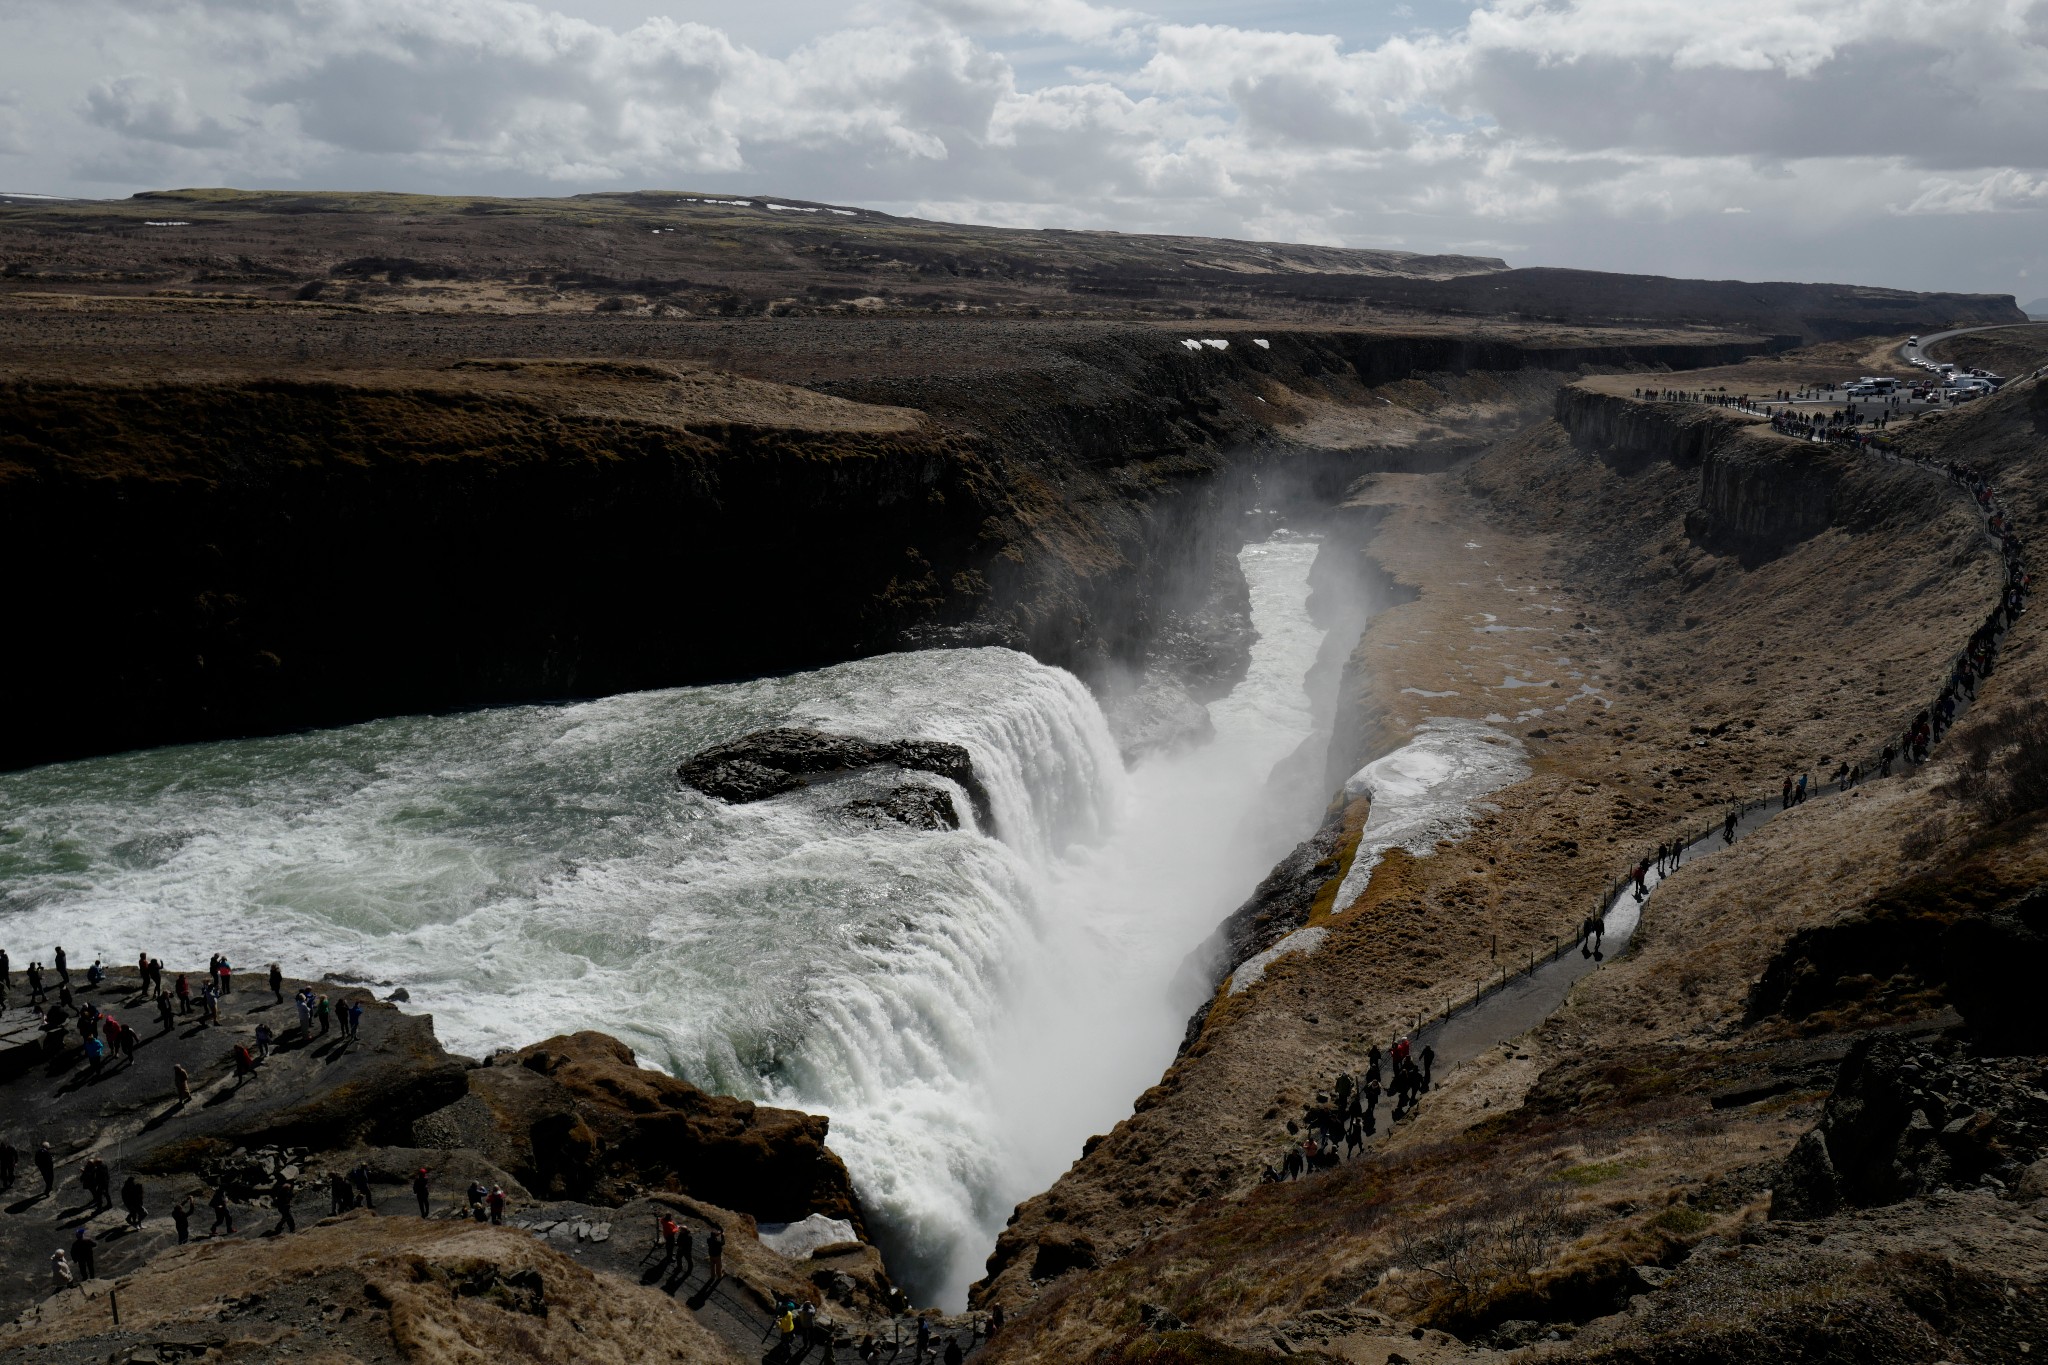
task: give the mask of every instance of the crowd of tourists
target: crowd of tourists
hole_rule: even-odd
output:
[[[1378,1130],[1377,1108],[1383,1096],[1392,1102],[1390,1123],[1411,1118],[1419,1109],[1421,1096],[1432,1087],[1435,1052],[1429,1045],[1415,1050],[1410,1039],[1401,1037],[1384,1054],[1376,1042],[1370,1046],[1361,1077],[1340,1071],[1328,1092],[1318,1092],[1297,1121],[1289,1120],[1286,1126],[1291,1140],[1276,1164],[1268,1164],[1262,1177],[1273,1184],[1336,1166],[1343,1158],[1358,1155]]]
[[[48,959],[31,960],[23,974],[23,1007],[33,1015],[41,1052],[58,1069],[82,1067],[80,1084],[94,1084],[137,1066],[139,1049],[188,1022],[197,1031],[225,1028],[221,1006],[236,990],[235,970],[226,954],[212,954],[204,973],[168,973],[160,958],[138,954],[131,983],[112,981],[101,959],[75,974],[67,950],[59,944]],[[245,1036],[232,1036],[222,1059],[235,1087],[256,1079],[276,1048],[305,1045],[333,1030],[347,1043],[360,1038],[364,1001],[331,997],[306,986],[294,998],[299,1024],[280,1037],[268,1022],[258,1021]],[[49,1258],[52,1278],[58,1288],[79,1286],[96,1275],[94,1219],[113,1208],[112,1178],[104,1159],[94,1151],[79,1163],[76,1180],[86,1199],[72,1238]],[[295,1232],[296,1182],[284,1177],[250,1194],[277,1213],[275,1232]],[[330,1177],[331,1210],[370,1203],[370,1172],[365,1165],[352,1173]],[[140,1229],[150,1216],[146,1189],[138,1176],[130,1173],[119,1189],[127,1225]],[[208,1236],[237,1232],[230,1189],[218,1183],[206,1200],[214,1216]],[[34,1200],[52,1196],[59,1186],[57,1155],[45,1140],[30,1154],[42,1187]],[[192,1076],[184,1064],[173,1062],[166,1073],[172,1115],[193,1103]],[[21,1153],[11,1138],[0,1137],[0,1189],[12,1189],[20,1179]],[[15,1007],[13,965],[9,953],[0,948],[0,1020]],[[179,1243],[190,1240],[194,1201],[190,1196],[169,1209]],[[278,963],[268,965],[267,984],[274,1004],[284,1004],[284,978]],[[503,1191],[489,1207],[493,1218],[502,1217]]]

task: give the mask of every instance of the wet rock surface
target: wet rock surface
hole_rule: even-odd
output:
[[[810,784],[808,779],[857,772],[885,765],[935,774],[958,783],[967,792],[982,830],[993,829],[993,815],[988,796],[965,747],[941,741],[917,739],[877,742],[800,727],[779,727],[758,732],[706,749],[682,761],[676,770],[679,782],[733,804],[756,801]]]
[[[895,788],[882,797],[856,800],[841,809],[859,821],[876,825],[892,822],[914,829],[935,832],[960,828],[960,818],[950,793],[938,788],[918,785],[906,785]]]

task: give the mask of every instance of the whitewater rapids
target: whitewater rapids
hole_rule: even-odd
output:
[[[1076,678],[1010,650],[982,649],[888,656],[753,682],[365,724],[290,736],[140,752],[0,775],[0,940],[23,963],[62,942],[73,962],[132,962],[140,949],[187,967],[221,951],[245,971],[275,960],[295,974],[344,973],[403,984],[452,1048],[477,1054],[585,1027],[620,1035],[642,1057],[706,1088],[825,1113],[893,1269],[918,1300],[958,1306],[1015,1201],[1046,1184],[1159,1076],[1194,1002],[1172,997],[1174,970],[1275,860],[1273,822],[1247,819],[1268,799],[1267,774],[1314,728],[1303,682],[1321,638],[1304,611],[1313,543],[1281,541],[1243,551],[1260,638],[1247,681],[1214,708],[1215,741],[1124,770],[1100,710]],[[937,834],[851,820],[841,808],[897,778],[871,774],[737,807],[676,786],[678,757],[758,728],[800,723],[875,739],[921,736],[964,744],[989,792],[998,834],[965,829]]]

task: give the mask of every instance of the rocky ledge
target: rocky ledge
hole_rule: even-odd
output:
[[[812,779],[835,777],[885,766],[933,774],[955,782],[967,793],[981,831],[994,831],[990,799],[964,746],[939,741],[912,739],[878,742],[801,727],[780,727],[760,731],[701,751],[679,763],[675,775],[682,784],[732,804],[757,801],[810,785]],[[855,802],[850,808],[861,814],[893,818],[920,828],[959,827],[949,796],[942,803],[923,797],[908,799],[901,787],[884,800]]]
[[[775,1295],[807,1300],[844,1326],[885,1314],[895,1297],[843,1164],[826,1145],[826,1118],[717,1095],[640,1064],[628,1046],[601,1033],[568,1034],[478,1062],[445,1051],[428,1016],[407,1013],[359,986],[286,981],[280,998],[247,978],[221,1000],[219,1023],[173,1010],[167,1026],[131,969],[92,987],[74,979],[66,1028],[45,1032],[18,973],[0,1023],[0,1136],[17,1157],[0,1181],[0,1322],[0,1360],[26,1348],[56,1362],[205,1355],[255,1360],[325,1345],[340,1359],[384,1359],[356,1339],[398,1340],[398,1359],[443,1359],[407,1347],[413,1332],[497,1338],[609,1294],[618,1310],[585,1326],[622,1341],[645,1328],[697,1346],[673,1358],[732,1360],[759,1337]],[[88,1005],[132,1028],[137,1046],[96,1067],[86,1060],[75,1013]],[[301,987],[364,1007],[358,1034],[300,1024],[290,1001]],[[84,1292],[52,1299],[52,1252],[72,1246],[83,1227],[98,1244]],[[645,1254],[664,1209],[694,1231],[695,1269],[657,1267]],[[507,1228],[479,1226],[465,1192],[474,1184],[505,1191]],[[778,1248],[774,1225],[811,1222],[844,1233],[828,1246]],[[725,1282],[710,1284],[702,1250],[712,1227],[726,1235]],[[257,1028],[268,1025],[270,1051],[240,1076],[234,1049],[260,1050]],[[173,1207],[190,1207],[190,1246],[174,1232]],[[290,1235],[277,1200],[289,1190],[300,1234]],[[104,1170],[112,1208],[92,1196],[90,1177]],[[130,1181],[146,1213],[132,1221],[123,1205]],[[122,1318],[111,1320],[104,1296],[120,1281]],[[608,1289],[569,1261],[626,1281]],[[216,1220],[210,1201],[219,1190],[230,1218]],[[47,1147],[52,1178],[47,1187],[36,1157]],[[689,1327],[685,1301],[711,1336]]]

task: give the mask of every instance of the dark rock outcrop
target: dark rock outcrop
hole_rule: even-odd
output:
[[[2048,978],[2048,889],[2040,889],[2005,909],[1959,918],[1944,934],[1941,952],[1949,999],[1968,1022],[1978,1048],[1991,1053],[2048,1053],[2048,1013],[2042,1010],[2037,992],[2042,981]]]
[[[2041,1069],[2036,1058],[1990,1058],[1973,1055],[1951,1041],[1882,1032],[1860,1038],[1845,1058],[1818,1126],[1804,1137],[1782,1167],[1773,1188],[1772,1217],[1783,1221],[1824,1217],[1840,1207],[1879,1207],[1942,1189],[1968,1188],[1991,1178],[2002,1187],[2015,1186],[2048,1143],[2048,1098],[2040,1091]]]
[[[920,785],[903,785],[878,798],[865,798],[848,803],[843,809],[845,813],[870,823],[895,822],[915,829],[929,831],[958,830],[960,819],[949,792],[939,788]]]
[[[827,1118],[708,1093],[671,1075],[641,1067],[628,1046],[604,1034],[585,1032],[550,1039],[495,1059],[470,1073],[470,1095],[455,1112],[429,1121],[446,1123],[539,1195],[619,1203],[642,1191],[668,1191],[750,1215],[764,1222],[795,1222],[813,1213],[849,1221],[865,1236],[863,1216],[844,1165],[826,1146]]]
[[[706,749],[680,763],[675,773],[680,783],[734,804],[755,801],[808,785],[807,778],[837,775],[885,765],[935,774],[958,783],[967,792],[982,830],[993,829],[993,814],[987,792],[976,773],[969,751],[958,745],[924,738],[877,742],[800,727],[781,727],[758,732]]]

